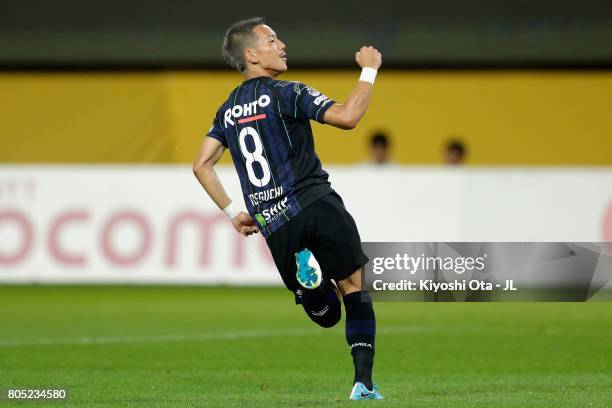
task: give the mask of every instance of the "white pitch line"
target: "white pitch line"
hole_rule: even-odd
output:
[[[154,335],[132,336],[112,336],[90,337],[60,338],[54,339],[50,338],[28,339],[0,340],[0,347],[41,346],[70,345],[97,345],[131,343],[156,343],[190,341],[204,341],[227,340],[250,338],[285,337],[286,336],[313,336],[324,335],[330,333],[343,334],[343,330],[337,329],[327,330],[314,328],[310,329],[268,330],[224,332],[192,334],[170,334]],[[385,334],[419,332],[435,330],[429,326],[406,326],[404,327],[382,328],[377,329],[377,334]]]

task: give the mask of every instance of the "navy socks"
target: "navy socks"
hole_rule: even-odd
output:
[[[333,285],[329,280],[323,280],[318,288],[310,290],[306,289],[301,289],[302,296],[301,301],[303,308],[311,320],[322,327],[327,328],[333,327],[341,318],[341,305]]]
[[[355,375],[354,382],[362,382],[368,389],[372,390],[372,374],[375,346],[376,323],[375,316],[370,295],[367,291],[357,291],[344,296],[343,300],[345,305],[346,315],[346,339],[351,351],[352,356],[355,369]]]

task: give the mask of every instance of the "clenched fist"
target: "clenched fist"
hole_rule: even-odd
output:
[[[356,62],[358,63],[361,68],[369,67],[378,70],[381,65],[382,61],[382,54],[375,48],[371,46],[363,46],[355,55]]]

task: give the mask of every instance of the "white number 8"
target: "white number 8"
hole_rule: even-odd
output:
[[[259,135],[253,127],[245,127],[240,131],[239,140],[241,151],[246,160],[246,164],[248,176],[251,183],[259,187],[262,187],[266,185],[270,182],[271,175],[269,165],[268,163],[262,155],[263,151],[263,146]],[[251,135],[256,149],[252,152],[249,152],[246,145],[245,139],[247,135]],[[261,166],[263,171],[263,177],[259,180],[255,174],[253,166],[254,162],[258,162]]]

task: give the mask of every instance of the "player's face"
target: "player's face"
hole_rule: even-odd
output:
[[[257,43],[256,50],[261,68],[278,73],[286,72],[287,68],[287,59],[285,51],[285,44],[277,37],[275,32],[268,25],[261,25],[254,28],[253,31],[257,38]]]

